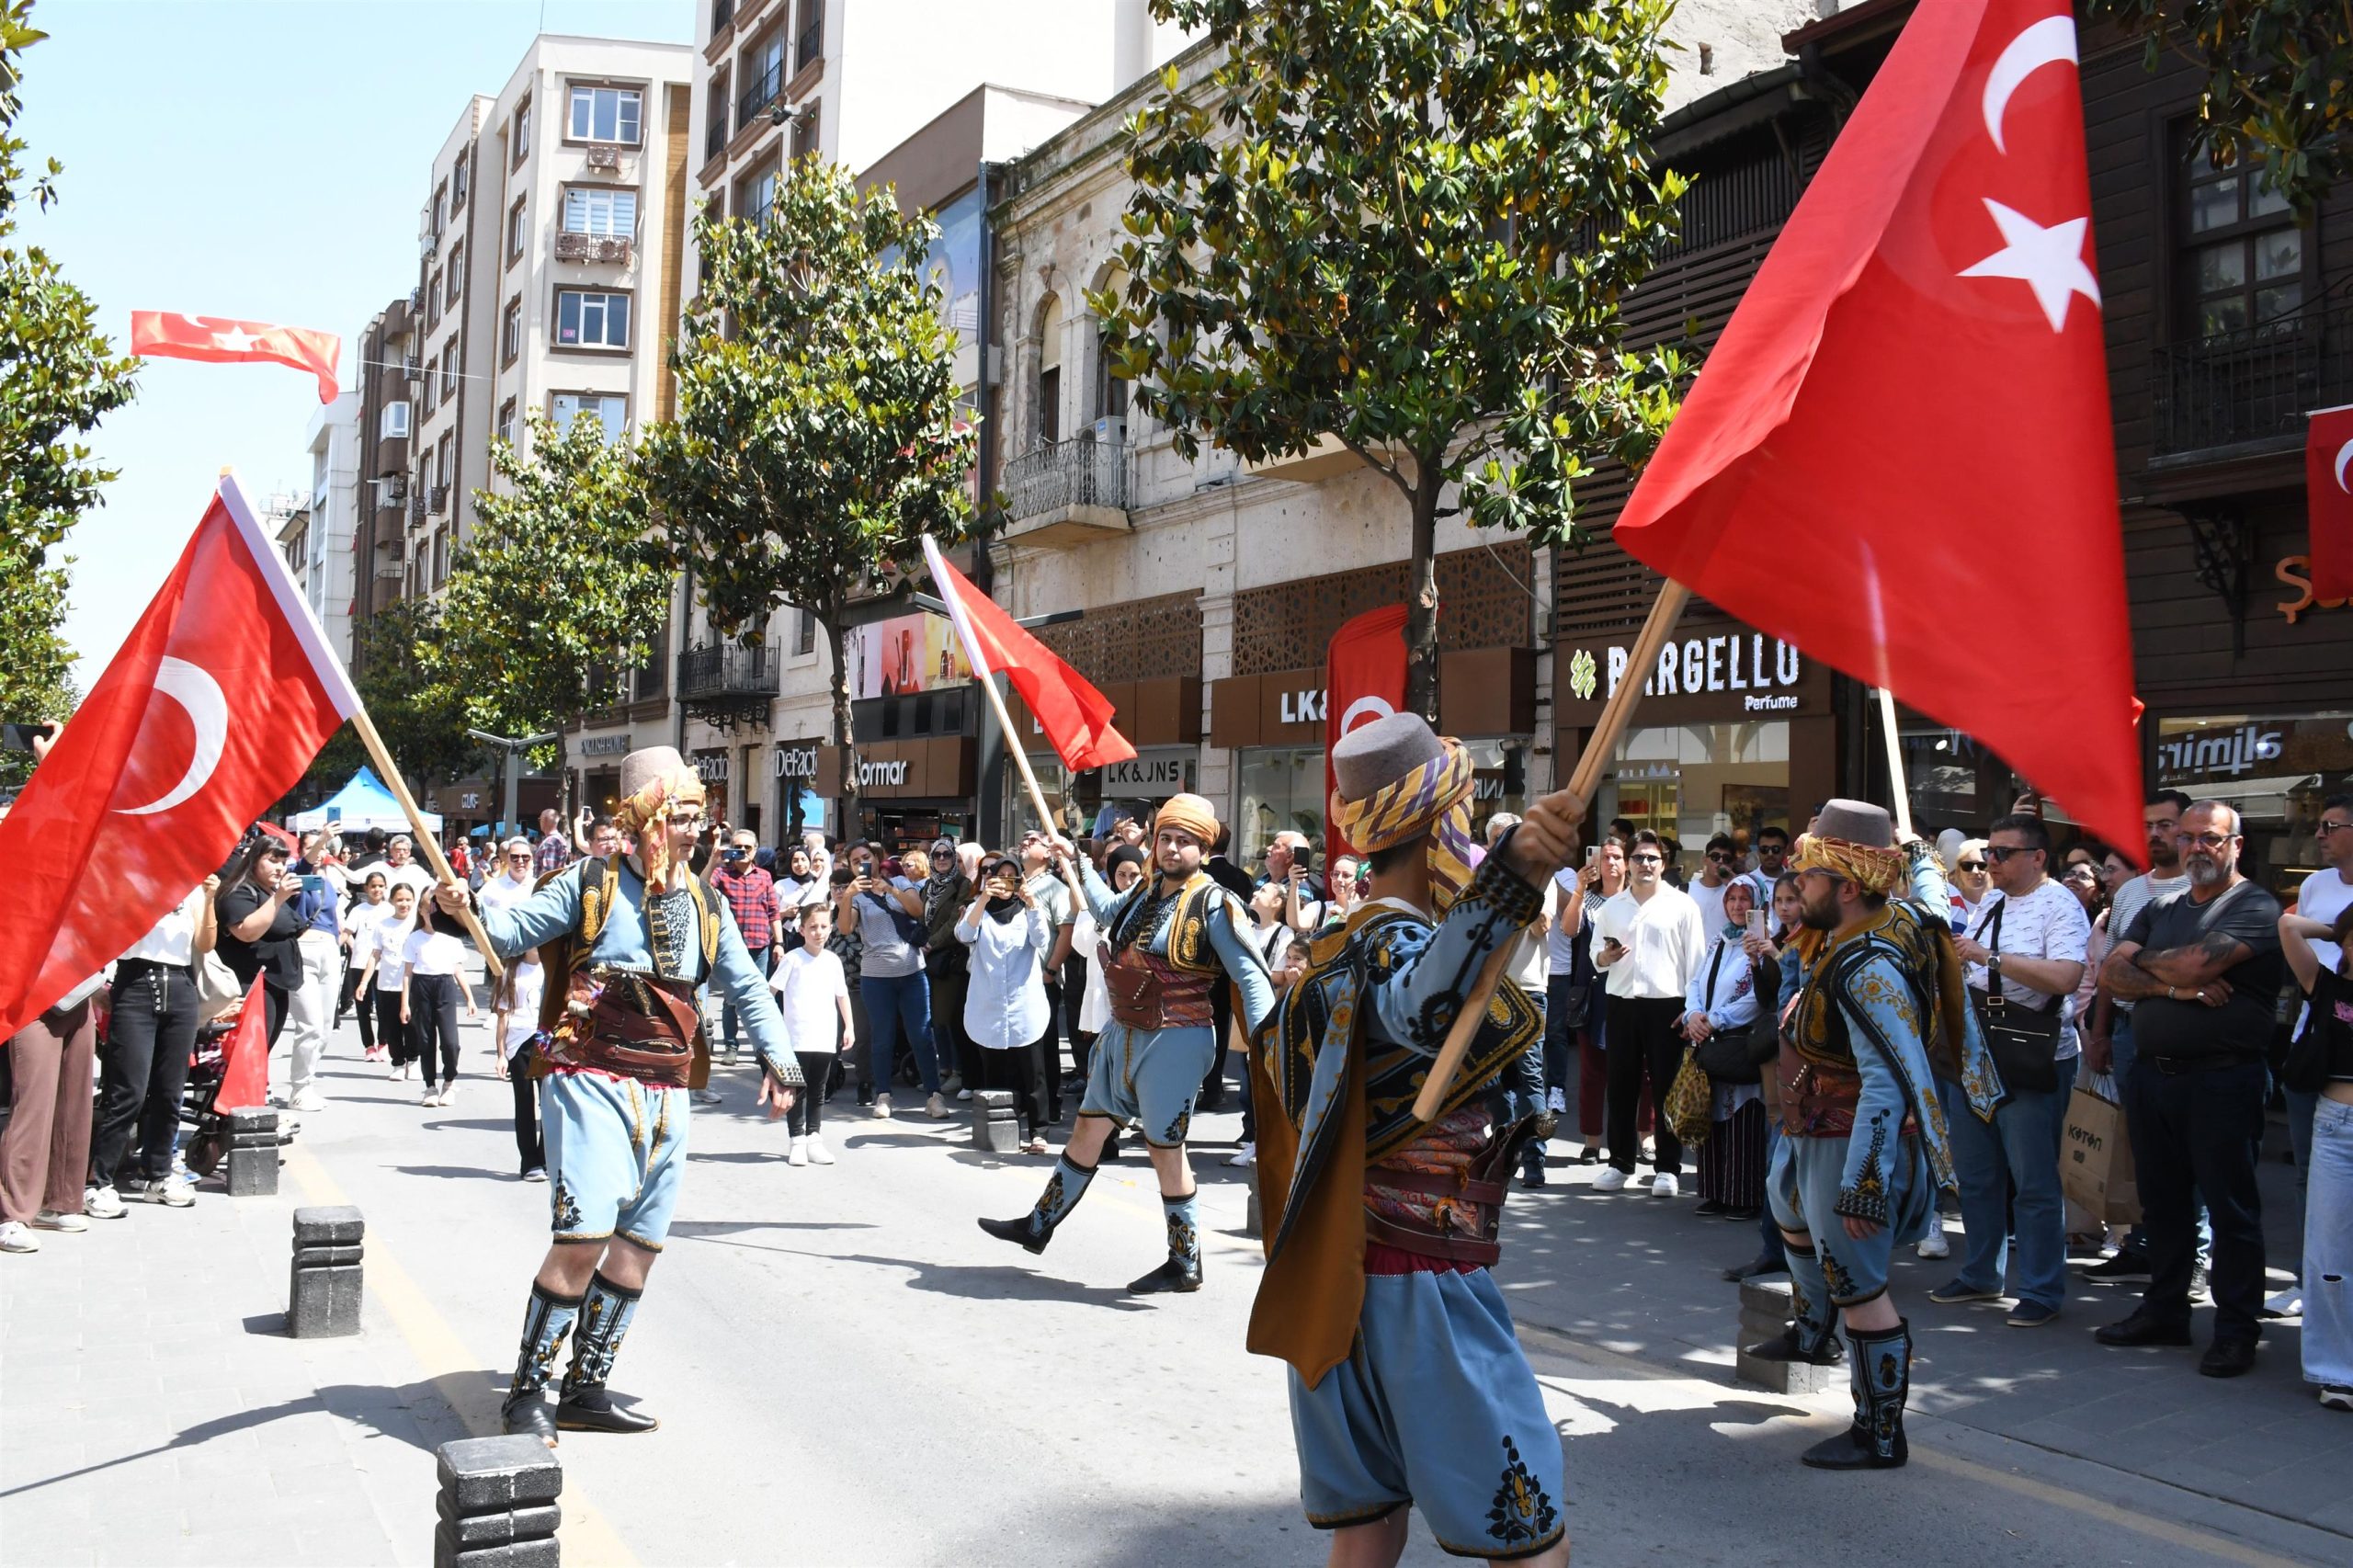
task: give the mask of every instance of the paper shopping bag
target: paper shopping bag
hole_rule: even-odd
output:
[[[2066,1197],[2098,1220],[2109,1223],[2133,1223],[2141,1218],[2131,1148],[2121,1107],[2094,1088],[2079,1086],[2073,1090],[2065,1126],[2062,1165],[2063,1189]]]

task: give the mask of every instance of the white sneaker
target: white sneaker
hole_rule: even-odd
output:
[[[96,1219],[115,1219],[123,1217],[128,1210],[112,1185],[85,1187],[84,1205],[85,1217]]]
[[[1227,1158],[1224,1163],[1228,1167],[1245,1168],[1254,1165],[1256,1161],[1255,1143],[1245,1143],[1236,1153]]]
[[[441,1085],[438,1105],[445,1108],[449,1107],[454,1101],[456,1090],[454,1081]]]
[[[2303,1312],[2302,1287],[2299,1284],[2291,1286],[2266,1298],[2263,1310],[2267,1314],[2280,1317],[2301,1317]]]
[[[968,1088],[963,1088],[957,1091],[956,1097],[960,1102],[969,1102],[972,1097],[972,1091]]]
[[[1613,1165],[1605,1165],[1597,1174],[1592,1184],[1592,1189],[1599,1192],[1613,1193],[1625,1189],[1631,1178],[1627,1173]]]
[[[945,1119],[950,1114],[948,1109],[941,1095],[935,1093],[927,1097],[926,1104],[926,1113],[928,1118],[934,1119]]]
[[[292,1109],[302,1112],[317,1112],[326,1108],[326,1101],[319,1092],[312,1088],[305,1088],[293,1096],[290,1103]]]
[[[892,1118],[892,1096],[886,1093],[878,1093],[875,1097],[872,1108],[874,1114],[877,1118],[887,1119]]]
[[[1672,1199],[1679,1196],[1679,1179],[1675,1174],[1657,1173],[1651,1185],[1652,1195],[1656,1198]]]
[[[143,1183],[135,1189],[134,1196],[143,1201],[172,1207],[187,1208],[195,1203],[193,1184],[177,1172],[165,1179]]]
[[[1547,1096],[1547,1108],[1555,1115],[1565,1114],[1567,1109],[1563,1089],[1557,1087],[1549,1089]]]
[[[806,1140],[806,1153],[809,1164],[819,1165],[833,1165],[836,1162],[820,1135],[811,1135]]]
[[[88,1231],[88,1221],[81,1214],[44,1209],[38,1211],[34,1220],[30,1222],[34,1228],[63,1233],[80,1233]]]
[[[1950,1254],[1949,1243],[1939,1220],[1918,1243],[1915,1248],[1916,1256],[1922,1259],[1938,1260],[1948,1258]]]
[[[520,1178],[524,1183],[545,1183],[548,1179],[545,1170],[540,1167],[534,1167],[523,1173]]]
[[[693,1098],[695,1102],[708,1105],[722,1103],[723,1096],[718,1091],[707,1088],[693,1091]]]
[[[419,1104],[426,1107],[438,1107],[441,1103],[439,1093],[436,1088],[428,1087],[423,1092]]]
[[[33,1253],[40,1250],[40,1241],[25,1223],[17,1221],[0,1222],[0,1252],[16,1253]]]
[[[793,1166],[806,1166],[810,1162],[806,1147],[806,1139],[802,1137],[793,1137],[790,1142],[787,1164]]]

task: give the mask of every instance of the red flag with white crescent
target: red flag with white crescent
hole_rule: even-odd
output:
[[[321,628],[233,480],[225,477],[177,564],[0,824],[0,864],[10,868],[9,915],[0,922],[0,1039],[7,1038],[134,943],[224,859],[247,825],[288,790],[359,701]]]
[[[1746,290],[1616,527],[1627,551],[1733,615],[1984,743],[2109,844],[2142,844],[2142,751],[2131,721],[2133,668],[2073,6],[2066,0],[1944,0],[1917,6]],[[1940,607],[1967,605],[1965,636]]]
[[[2353,598],[2353,405],[2315,412],[2310,415],[2307,444],[2308,551],[2312,592],[2316,601]]]
[[[270,362],[309,371],[316,377],[321,403],[332,403],[338,394],[339,335],[319,330],[224,318],[191,317],[176,312],[132,311],[131,353],[145,358],[171,358],[214,363]]]
[[[1326,799],[1337,789],[1331,760],[1338,740],[1361,724],[1405,710],[1408,667],[1404,638],[1407,611],[1404,605],[1391,605],[1360,614],[1344,624],[1332,637],[1326,655],[1325,747]],[[1351,848],[1327,812],[1325,866]]]

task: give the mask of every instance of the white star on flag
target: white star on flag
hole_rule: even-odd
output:
[[[2082,293],[2097,308],[2101,302],[2097,279],[2082,256],[2090,219],[2070,220],[2047,228],[1995,200],[1984,199],[1984,204],[2006,242],[2006,248],[1962,270],[1960,276],[2017,278],[2029,284],[2054,333],[2063,330],[2073,294]]]
[[[244,352],[261,340],[257,335],[246,333],[240,324],[224,333],[215,333],[215,341],[220,347],[234,352]]]

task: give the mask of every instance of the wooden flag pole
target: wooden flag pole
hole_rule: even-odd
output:
[[[1539,802],[1571,819],[1581,818],[1597,791],[1603,771],[1628,728],[1645,683],[1674,632],[1689,598],[1688,589],[1670,579],[1664,583],[1634,644],[1624,678],[1607,701],[1567,785]],[[1519,939],[1517,936],[1500,945],[1485,961],[1472,990],[1460,1009],[1415,1099],[1412,1111],[1418,1121],[1428,1122],[1438,1116]]]
[[[428,864],[441,883],[464,889],[464,885],[455,875],[438,843],[438,835],[426,826],[420,810],[364,707],[355,709],[349,717],[378,771],[407,815],[415,838]],[[505,971],[470,903],[458,916],[483,957],[488,974],[494,983]]]
[[[1894,700],[1891,689],[1882,686],[1874,688],[1881,718],[1891,782],[1893,818],[1899,844],[1913,835],[1913,825],[1908,805],[1908,786],[1903,764]]]

